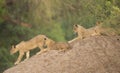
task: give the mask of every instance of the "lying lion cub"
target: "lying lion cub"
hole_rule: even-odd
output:
[[[28,41],[23,41],[16,45],[17,46],[12,46],[12,49],[10,51],[11,54],[13,54],[19,51],[19,56],[17,60],[14,64],[18,64],[21,60],[25,52],[26,54],[26,59],[30,58],[29,57],[29,54],[30,50],[35,49],[37,47],[38,47],[42,50],[36,54],[39,54],[41,51],[42,53],[43,47],[44,42],[43,44],[44,38],[46,38],[46,36],[44,35],[39,35],[35,37]]]
[[[44,38],[44,48],[46,45],[47,49],[46,49],[42,52],[41,53],[51,50],[54,50],[65,51],[72,48],[70,47],[69,43],[65,42],[56,42],[51,39],[47,38]]]
[[[82,26],[81,26],[77,24],[73,25],[73,30],[76,34],[77,32],[78,37],[70,41],[69,42],[69,43],[75,40],[80,39],[81,39],[92,36],[101,35],[100,27],[102,26],[98,25],[101,23],[97,22],[95,26],[91,28],[87,29]]]
[[[101,26],[99,22],[97,22],[95,26],[90,28],[86,29],[85,34],[83,36],[84,38],[88,37],[93,36],[101,35]]]

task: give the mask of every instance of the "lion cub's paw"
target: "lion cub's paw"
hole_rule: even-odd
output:
[[[15,62],[14,65],[16,65],[20,62]]]
[[[39,52],[37,53],[35,54],[38,55],[39,55],[43,52]]]

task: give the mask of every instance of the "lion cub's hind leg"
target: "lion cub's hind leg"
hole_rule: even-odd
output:
[[[30,55],[30,51],[26,52],[26,60],[29,59]]]
[[[70,47],[69,43],[62,43],[59,45],[60,51],[61,52],[65,52],[70,49],[72,48]]]

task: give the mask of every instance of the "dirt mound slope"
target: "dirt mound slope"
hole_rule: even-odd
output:
[[[54,50],[52,50],[46,53],[44,53],[40,55],[36,55],[25,61],[24,61],[17,65],[11,68],[10,68],[3,72],[4,73],[120,73],[120,36],[94,36],[96,37],[92,37],[86,38],[82,40],[78,40],[71,43],[72,47],[72,49],[65,52],[61,52]]]

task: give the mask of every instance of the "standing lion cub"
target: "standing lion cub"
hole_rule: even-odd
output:
[[[19,56],[17,60],[14,64],[18,64],[21,60],[24,54],[25,52],[26,54],[26,59],[30,58],[29,57],[29,54],[30,50],[34,49],[38,47],[42,50],[36,54],[38,54],[42,52],[43,50],[43,46],[44,42],[43,44],[44,38],[48,38],[44,35],[39,35],[35,37],[28,41],[23,41],[16,45],[17,46],[12,46],[12,49],[10,51],[11,54],[13,54],[19,51]]]

